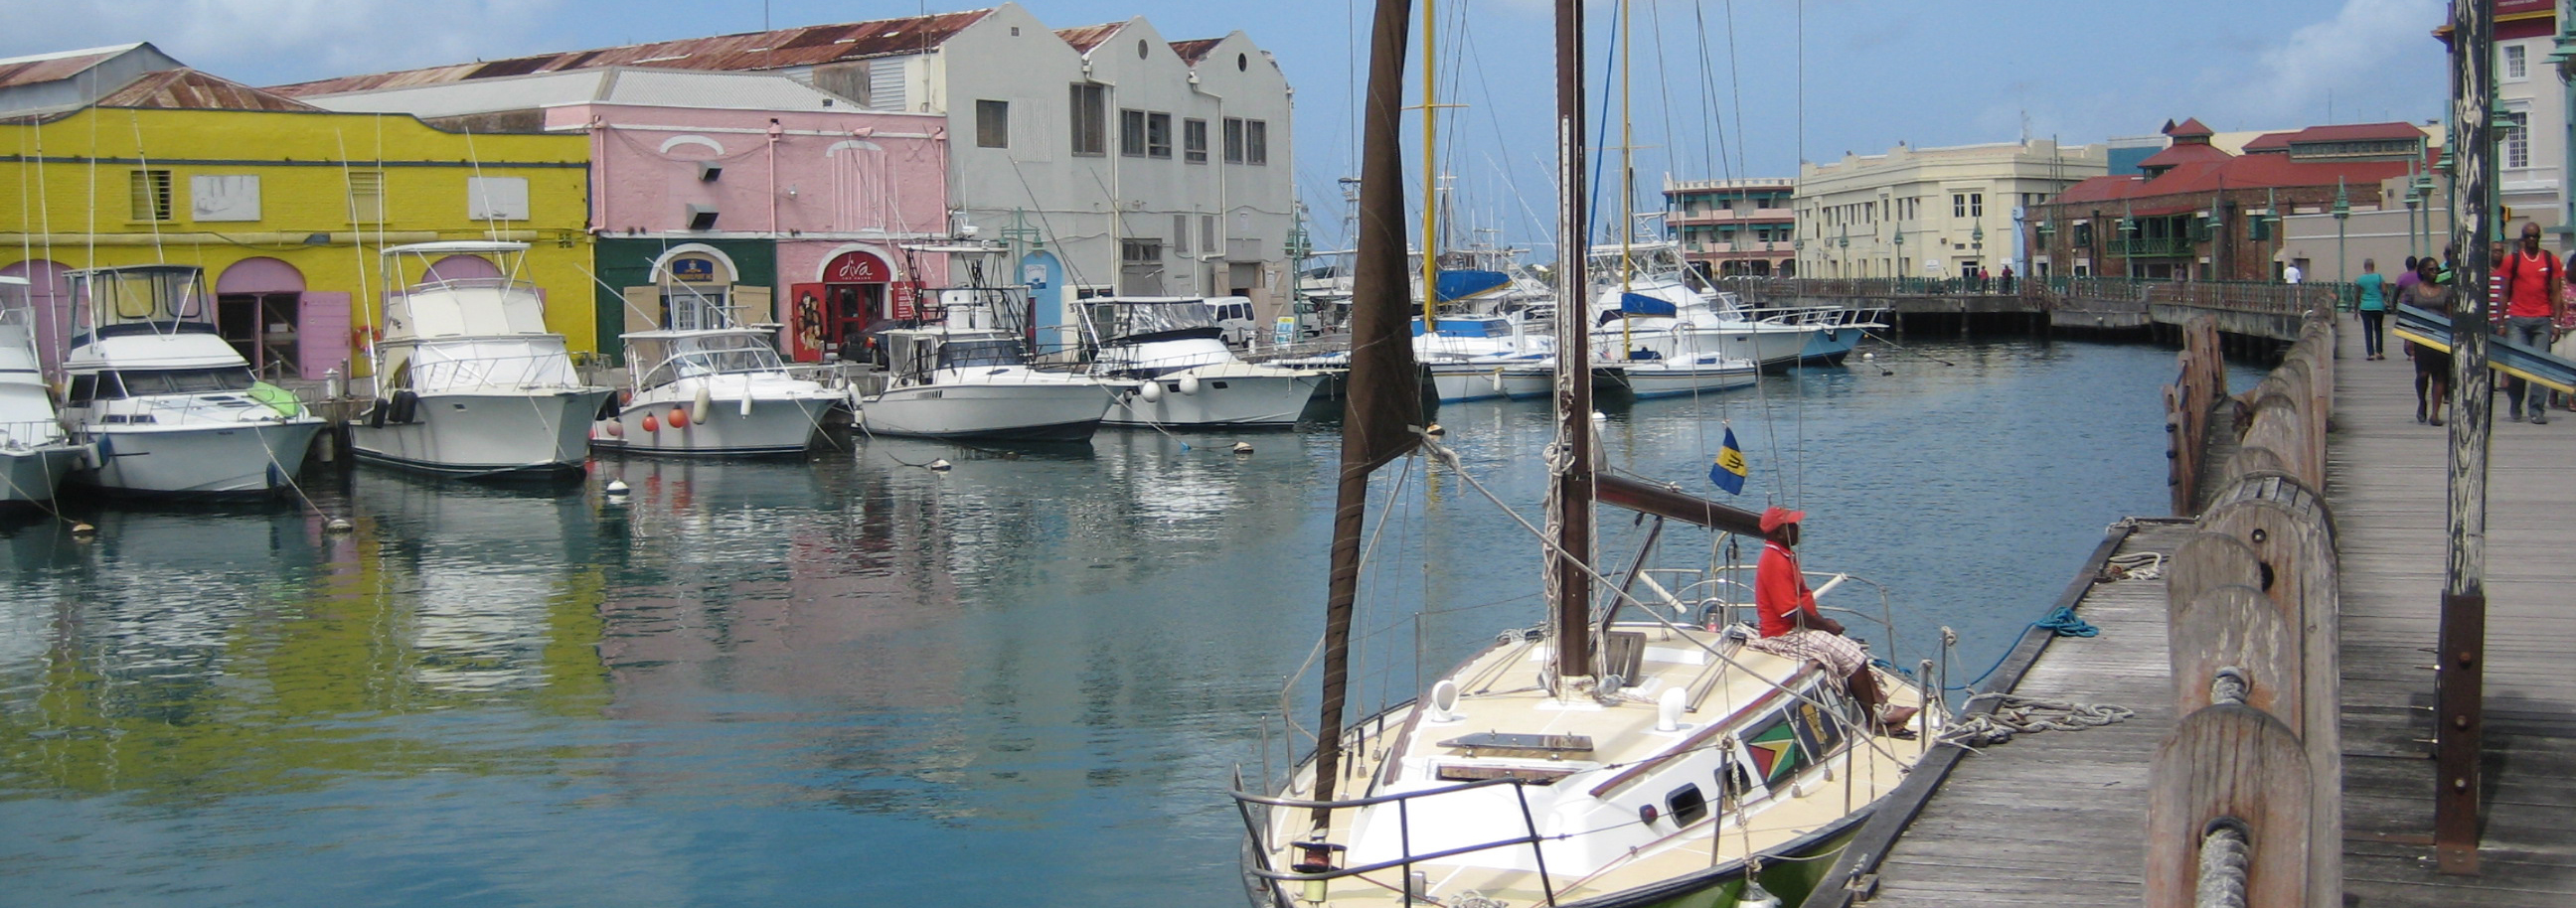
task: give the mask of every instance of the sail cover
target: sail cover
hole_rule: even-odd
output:
[[[1498,292],[1510,286],[1510,276],[1498,271],[1471,269],[1442,269],[1437,276],[1438,301],[1452,302]]]
[[[1677,315],[1677,308],[1672,302],[1637,293],[1621,293],[1621,311],[1625,314],[1634,316],[1671,317]]]

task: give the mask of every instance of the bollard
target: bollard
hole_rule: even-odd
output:
[[[2244,882],[2248,906],[2292,906],[2310,904],[2308,882],[2311,778],[2299,737],[2277,718],[2242,703],[2203,707],[2187,715],[2159,747],[2151,767],[2147,832],[2146,905],[2150,908],[2192,908],[2200,879],[2202,840],[2215,823],[2241,825],[2247,848]],[[2254,688],[2265,687],[2265,678],[2249,678]],[[2340,840],[2324,847],[2340,850]]]

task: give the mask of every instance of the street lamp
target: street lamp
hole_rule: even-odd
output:
[[[2343,178],[2339,176],[2337,195],[2331,210],[2333,216],[2337,222],[2338,234],[2338,281],[2350,281],[2346,263],[2346,223],[2350,215],[2350,207]]]
[[[1893,232],[1893,244],[1895,248],[1895,266],[1891,275],[1900,285],[1908,276],[1908,270],[1906,261],[1903,255],[1904,247],[1904,231],[1900,228],[1895,228]]]

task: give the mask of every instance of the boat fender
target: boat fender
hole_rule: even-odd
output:
[[[381,429],[387,422],[388,411],[391,406],[390,400],[376,399],[368,414],[367,423],[371,429]]]
[[[683,408],[674,406],[669,412],[665,421],[672,427],[676,429],[684,429],[690,425],[688,412]]]
[[[622,422],[611,420],[606,423],[605,428],[606,434],[613,438],[622,438],[624,434]]]
[[[1655,730],[1659,732],[1676,732],[1682,727],[1681,718],[1687,705],[1688,695],[1683,687],[1672,687],[1664,690],[1657,700],[1657,717]]]
[[[1149,380],[1142,385],[1138,393],[1139,397],[1147,403],[1159,402],[1163,396],[1163,389],[1159,381]]]
[[[753,399],[747,389],[738,406],[738,417],[749,418],[752,412]]]
[[[1459,695],[1458,686],[1451,679],[1441,679],[1430,690],[1428,720],[1435,723],[1448,723],[1458,721],[1460,717],[1456,711]]]
[[[642,417],[641,424],[644,431],[657,434],[660,429],[660,423],[658,418],[654,415],[649,413]]]
[[[1195,376],[1183,376],[1177,384],[1178,392],[1186,396],[1193,396],[1200,392],[1201,386],[1200,380]]]
[[[392,424],[403,425],[413,424],[417,415],[418,394],[409,390],[398,390],[392,396],[392,408],[387,421]]]
[[[702,387],[697,390],[689,415],[691,422],[701,424],[705,423],[711,415],[712,409],[712,403],[711,392],[706,387]]]
[[[1761,887],[1758,882],[1748,878],[1746,887],[1736,903],[1737,908],[1780,908],[1781,904],[1779,899]]]

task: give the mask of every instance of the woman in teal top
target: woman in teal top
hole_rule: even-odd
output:
[[[2358,298],[2357,307],[2361,315],[2367,360],[2383,360],[2383,330],[2388,304],[2387,280],[2375,271],[2375,260],[2365,258],[2362,274],[2354,280]]]

